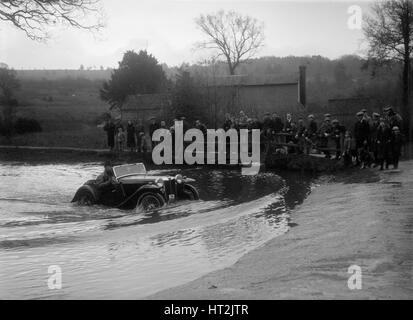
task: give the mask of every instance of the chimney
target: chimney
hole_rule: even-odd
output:
[[[305,108],[306,104],[306,66],[299,66],[299,80],[298,87],[299,85],[298,91],[298,95],[299,101]]]

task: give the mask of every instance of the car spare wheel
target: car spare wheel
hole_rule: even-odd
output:
[[[136,209],[138,210],[149,211],[159,208],[165,205],[165,201],[161,195],[154,193],[152,193],[148,192],[150,193],[145,193],[141,196],[140,196],[138,200]]]
[[[185,199],[186,198],[188,200],[199,200],[199,194],[195,187],[189,184],[185,184],[184,187],[183,194]]]

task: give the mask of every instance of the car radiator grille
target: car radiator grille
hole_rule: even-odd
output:
[[[170,179],[167,181],[165,181],[165,191],[167,195],[172,194],[177,195],[177,185],[175,180],[174,179]]]

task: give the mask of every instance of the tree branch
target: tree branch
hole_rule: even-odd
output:
[[[101,8],[98,6],[99,0],[0,0],[0,20],[10,22],[17,28],[26,33],[27,37],[33,40],[37,40],[42,41],[47,39],[49,34],[46,27],[54,26],[59,23],[81,29],[92,31],[98,31],[104,26]]]
[[[194,21],[209,39],[197,45],[199,48],[210,49],[216,49],[220,52],[227,62],[231,75],[235,72],[236,67],[243,61],[250,58],[256,54],[258,49],[262,47],[264,39],[263,32],[263,25],[258,23],[258,21],[248,16],[243,16],[232,11],[228,12],[220,11],[216,14],[202,15]]]

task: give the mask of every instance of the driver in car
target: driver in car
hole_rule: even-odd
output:
[[[112,185],[116,183],[113,170],[112,165],[108,160],[104,164],[104,172],[97,177],[95,181],[96,184],[99,189],[102,189],[108,187],[112,187]]]

